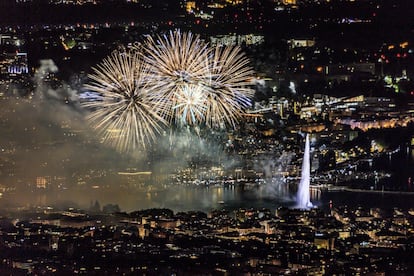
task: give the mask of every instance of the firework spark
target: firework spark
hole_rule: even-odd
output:
[[[93,68],[94,73],[89,76],[91,82],[84,87],[90,91],[97,93],[102,96],[100,100],[90,101],[86,101],[83,105],[92,111],[88,117],[92,125],[102,136],[104,141],[121,151],[125,151],[139,147],[145,148],[147,144],[152,142],[166,123],[164,119],[159,115],[162,111],[164,107],[162,99],[158,98],[151,85],[150,76],[145,65],[141,59],[139,53],[133,51],[123,53],[115,52],[105,59],[95,68]]]

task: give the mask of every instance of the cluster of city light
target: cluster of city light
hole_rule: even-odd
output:
[[[253,76],[253,70],[249,65],[249,61],[239,47],[227,46],[211,46],[198,37],[189,32],[172,31],[162,36],[150,37],[143,43],[126,52],[114,52],[93,69],[94,73],[89,76],[90,81],[84,88],[101,96],[99,100],[85,101],[84,106],[91,110],[89,117],[92,126],[101,133],[104,141],[114,145],[118,150],[125,151],[138,147],[145,147],[154,141],[163,128],[173,124],[180,126],[186,125],[195,126],[204,125],[211,128],[236,127],[246,107],[250,106],[254,91],[251,87]]]
[[[410,122],[411,124],[414,120],[414,118],[409,117],[407,116],[408,117],[396,118],[392,118],[376,119],[372,121],[360,121],[352,119],[339,119],[335,120],[335,123],[349,125],[352,129],[356,129],[356,128],[360,129],[364,131],[368,131],[370,129],[394,128],[399,127],[407,127]]]

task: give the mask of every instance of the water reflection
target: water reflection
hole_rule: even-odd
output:
[[[219,187],[188,187],[172,186],[164,190],[152,191],[143,191],[96,189],[68,190],[53,193],[46,191],[41,191],[34,193],[5,193],[0,200],[0,207],[35,206],[58,206],[63,208],[78,207],[86,210],[97,200],[102,207],[108,204],[118,204],[121,210],[128,212],[136,210],[152,208],[170,208],[177,212],[182,211],[197,210],[207,212],[211,210],[225,208],[231,210],[239,208],[267,208],[273,210],[281,206],[294,207],[294,198],[286,192],[287,186],[282,187],[284,196],[273,196],[268,193],[268,187],[260,186],[246,188],[237,186]],[[414,208],[414,195],[398,195],[345,192],[327,192],[311,188],[311,198],[314,205],[324,208],[329,205],[329,201],[333,201],[334,206],[343,205],[358,205],[368,207],[376,207],[389,208],[393,207]]]
[[[0,199],[0,208],[15,206],[45,206],[76,207],[87,209],[91,206],[91,202],[99,201],[101,207],[107,204],[118,204],[121,210],[129,212],[135,210],[151,208],[169,208],[175,211],[184,211],[193,210],[208,211],[213,209],[260,208],[275,209],[280,206],[293,207],[295,199],[294,195],[296,191],[295,183],[289,184],[275,178],[268,179],[266,183],[252,183],[244,185],[213,186],[201,187],[175,185],[159,187],[143,188],[125,188],[106,186],[98,188],[79,188],[63,190],[54,190],[40,189],[35,192],[26,191],[4,192]],[[384,155],[374,160],[371,169],[367,164],[358,166],[358,172],[374,170],[391,173],[393,177],[382,179],[375,178],[366,180],[363,184],[379,190],[383,187],[387,190],[414,191],[414,151],[410,150],[408,154],[406,148],[402,148],[399,152]],[[369,207],[380,207],[389,208],[393,207],[414,208],[414,195],[403,194],[403,195],[376,194],[349,192],[326,192],[312,187],[310,191],[311,201],[322,208],[329,205],[331,199],[334,205],[359,205]]]

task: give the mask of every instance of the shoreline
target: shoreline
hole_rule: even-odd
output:
[[[414,195],[414,191],[397,191],[383,190],[379,190],[359,189],[351,188],[344,186],[340,186],[332,188],[332,187],[321,188],[321,190],[329,192],[343,192],[341,191],[352,192],[370,193],[379,194],[384,194],[403,195]]]

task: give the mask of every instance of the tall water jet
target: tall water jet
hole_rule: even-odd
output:
[[[313,206],[311,202],[310,201],[310,149],[309,134],[306,135],[305,147],[302,166],[301,179],[298,188],[296,202],[296,207],[302,209],[307,209],[312,207]]]

